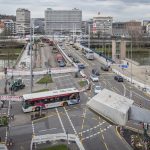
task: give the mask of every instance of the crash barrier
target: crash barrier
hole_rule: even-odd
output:
[[[66,54],[61,48],[58,44],[56,44],[57,48],[59,48],[60,51],[71,64],[78,68],[78,67]]]
[[[33,75],[39,75],[50,74],[65,73],[69,73],[76,72],[79,70],[77,68],[73,67],[67,67],[63,68],[54,68],[48,69],[41,71],[33,71]],[[30,75],[31,74],[30,71],[26,71],[16,70],[8,69],[7,71],[7,75],[10,76],[21,76]]]
[[[64,140],[69,143],[70,142],[75,142],[77,145],[79,149],[80,150],[85,150],[82,144],[77,136],[73,134],[60,133],[58,134],[49,134],[41,135],[33,136],[32,140],[31,141],[30,150],[33,150],[34,146],[34,145],[50,143],[56,141],[64,141]]]
[[[129,82],[132,82],[133,85],[138,88],[142,91],[143,91],[149,95],[150,95],[150,86],[148,85],[146,85],[140,82],[130,78],[131,77],[128,77],[123,74],[117,70],[116,69],[112,69],[112,71],[118,75],[122,76],[123,78]]]

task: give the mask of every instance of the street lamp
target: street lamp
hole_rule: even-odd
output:
[[[34,43],[34,30],[35,28],[39,28],[39,26],[34,26],[34,21],[32,25],[30,22],[30,27],[22,26],[22,27],[31,29],[30,30],[30,48],[29,46],[30,50],[30,92],[32,93],[33,80],[33,76],[32,63],[32,37],[33,39],[33,45]],[[33,38],[32,35],[32,28],[33,30]]]

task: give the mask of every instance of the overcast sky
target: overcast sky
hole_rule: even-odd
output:
[[[0,0],[0,14],[4,14],[15,15],[16,13],[16,9],[19,8],[26,8],[31,11],[31,17],[44,17],[44,12],[47,8],[58,9],[56,10],[61,9],[61,10],[65,9],[69,9],[78,8],[82,10],[83,17],[83,21],[93,17],[94,16],[99,12],[103,15],[109,16],[113,17],[115,21],[130,20],[136,19],[141,20],[146,19],[150,19],[150,0],[27,0]]]

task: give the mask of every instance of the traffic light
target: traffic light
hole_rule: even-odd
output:
[[[7,72],[7,68],[4,68],[4,73],[6,76]]]

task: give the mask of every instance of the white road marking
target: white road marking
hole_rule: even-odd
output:
[[[90,132],[92,130],[97,128],[105,123],[104,120],[103,122],[93,127],[88,129],[81,132],[78,133],[80,134],[84,134],[82,133]]]
[[[66,133],[66,131],[63,124],[59,113],[57,108],[54,109],[56,110],[60,123],[64,133]]]
[[[65,107],[63,107],[67,116],[73,130],[76,135],[77,135],[77,132],[71,120]]]
[[[60,78],[68,76],[72,76],[70,75],[65,75],[61,76],[55,76],[57,77],[53,76],[53,78],[57,79],[55,78]]]
[[[109,125],[109,126],[102,130],[101,129],[101,133],[100,131],[91,135],[81,139],[83,140],[81,141],[85,140],[90,139],[90,138],[98,135],[104,132],[104,130],[105,132],[107,128],[108,129],[113,125]]]

